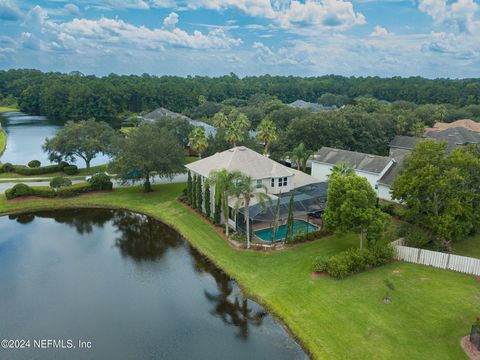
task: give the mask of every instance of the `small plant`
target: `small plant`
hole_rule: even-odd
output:
[[[41,166],[41,162],[38,160],[32,160],[28,163],[28,167],[31,168],[39,168]]]
[[[54,177],[50,182],[50,187],[56,190],[60,189],[59,188],[72,185],[72,183],[70,179],[63,177]]]
[[[388,279],[385,279],[384,282],[385,286],[387,287],[386,294],[383,300],[386,303],[391,303],[392,301],[392,299],[390,295],[390,292],[395,290],[395,286],[394,286],[393,282]]]
[[[237,243],[246,244],[246,238],[243,234],[237,233],[235,233],[230,236],[230,239],[236,241]]]
[[[63,169],[64,173],[68,175],[74,175],[78,174],[78,167],[75,165],[68,165],[70,166],[65,166]]]
[[[92,190],[112,190],[113,186],[113,184],[109,176],[105,174],[95,174],[87,181],[91,184]]]

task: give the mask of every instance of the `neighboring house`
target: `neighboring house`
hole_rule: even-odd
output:
[[[224,169],[231,171],[237,170],[243,174],[251,177],[254,184],[259,191],[266,191],[271,201],[266,207],[262,207],[252,199],[250,217],[252,228],[270,225],[273,220],[273,210],[279,197],[282,205],[280,219],[285,219],[288,211],[288,203],[291,192],[295,190],[295,214],[297,218],[323,209],[326,201],[326,184],[305,173],[285,166],[248,148],[240,146],[213,155],[184,166],[194,175],[200,176],[203,183],[209,177],[212,172]],[[234,216],[233,212],[235,199],[229,199],[229,223],[235,230],[239,226],[243,228],[243,217]],[[215,187],[211,186],[211,212],[213,215],[215,199]],[[238,214],[243,215],[243,208]]]
[[[197,127],[203,127],[207,136],[215,136],[216,132],[216,128],[204,122],[190,119],[190,118],[182,114],[170,111],[170,110],[160,107],[140,118],[143,120],[150,121],[158,121],[162,119],[167,117],[171,118],[175,118],[187,120],[192,126]]]
[[[294,108],[305,109],[307,109],[313,112],[328,111],[334,109],[333,107],[324,106],[320,104],[316,103],[308,102],[299,99],[287,105]]]
[[[448,152],[460,146],[465,146],[469,144],[480,144],[480,131],[476,131],[477,125],[470,120],[461,120],[451,124],[437,123],[434,128],[431,128],[426,131],[424,137],[396,136],[389,144],[390,151],[388,157],[379,156],[343,150],[324,147],[316,154],[312,163],[312,175],[322,181],[327,181],[333,166],[338,163],[344,163],[349,167],[355,170],[357,175],[365,177],[376,191],[379,198],[390,201],[394,201],[391,196],[391,187],[394,181],[399,175],[401,171],[405,157],[413,151],[419,141],[429,140],[440,141],[446,141],[448,144]]]
[[[337,164],[341,163],[345,163],[347,166],[355,171],[357,175],[365,177],[373,188],[376,188],[377,183],[382,177],[393,165],[395,160],[389,157],[373,155],[327,147],[322,147],[314,156],[312,163],[312,176],[322,181],[328,181],[330,175],[333,167]]]

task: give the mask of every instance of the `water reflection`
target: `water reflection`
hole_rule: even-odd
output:
[[[221,319],[225,324],[233,325],[238,328],[237,336],[243,339],[247,339],[249,335],[249,326],[261,326],[263,318],[268,314],[264,310],[256,311],[253,308],[254,303],[249,304],[249,300],[242,296],[235,284],[233,280],[228,277],[224,272],[215,266],[197,251],[190,247],[190,253],[194,262],[195,270],[199,273],[209,273],[215,280],[218,291],[215,293],[205,290],[204,293],[208,301],[214,306],[210,312]]]
[[[88,209],[75,209],[0,217],[2,236],[0,247],[0,317],[0,338],[12,337],[23,338],[86,338],[95,342],[95,347],[90,353],[68,352],[68,359],[150,359],[154,358],[179,359],[281,359],[307,358],[302,350],[260,305],[245,297],[235,282],[198,252],[189,246],[179,234],[167,225],[147,216],[120,210]],[[53,351],[36,352],[32,351],[5,353],[7,359],[51,359],[60,356]]]

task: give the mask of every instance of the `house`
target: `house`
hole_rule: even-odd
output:
[[[365,177],[373,188],[376,188],[377,182],[385,175],[395,162],[393,158],[362,153],[326,147],[322,147],[314,156],[312,160],[312,176],[322,181],[328,181],[328,179],[334,166],[339,163],[343,163],[355,171],[357,175]]]
[[[307,109],[313,112],[314,112],[328,111],[333,109],[336,107],[331,107],[322,105],[317,103],[308,102],[303,100],[299,99],[287,105],[290,107],[300,109]]]
[[[427,129],[423,137],[395,136],[389,144],[389,156],[387,157],[324,147],[315,155],[312,164],[312,176],[322,181],[327,181],[332,169],[335,164],[344,163],[349,167],[355,170],[357,175],[365,177],[376,191],[378,198],[390,201],[394,201],[391,196],[391,187],[394,181],[400,174],[405,157],[414,150],[418,142],[426,140],[443,141],[448,143],[447,151],[450,151],[460,146],[465,146],[469,144],[480,144],[480,131],[476,131],[480,126],[470,120],[461,120],[451,124],[437,123],[434,128]]]
[[[171,118],[187,120],[192,126],[197,127],[203,127],[207,136],[214,136],[216,133],[216,128],[204,122],[190,119],[190,118],[184,115],[179,113],[173,112],[165,108],[160,107],[149,113],[140,118],[143,120],[148,121],[159,121],[163,118]]]
[[[231,171],[236,170],[252,178],[254,185],[261,191],[265,191],[271,200],[270,204],[263,206],[252,201],[250,209],[250,221],[252,225],[252,230],[270,225],[274,219],[275,208],[279,198],[281,203],[280,216],[280,221],[286,219],[290,194],[295,191],[295,218],[308,218],[308,214],[324,209],[326,198],[326,183],[300,171],[285,166],[246,147],[238,146],[184,166],[194,175],[200,176],[203,184],[212,172],[224,169]],[[243,208],[235,217],[233,210],[235,206],[235,199],[229,199],[229,224],[234,229],[244,230]],[[215,187],[211,186],[211,214],[214,210]]]

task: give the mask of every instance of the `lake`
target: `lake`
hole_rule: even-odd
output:
[[[235,282],[196,251],[174,230],[153,218],[122,210],[90,209],[76,209],[0,217],[0,320],[0,339],[30,339],[32,348],[35,340],[64,340],[63,346],[68,347],[68,339],[75,345],[80,340],[91,343],[91,349],[35,349],[0,350],[1,358],[16,359],[145,359],[308,359],[306,355],[280,323],[258,304],[245,296]]]
[[[0,117],[1,124],[7,135],[7,147],[4,153],[0,158],[1,163],[9,162],[18,165],[25,165],[31,160],[36,159],[41,161],[43,165],[51,164],[46,153],[41,149],[46,137],[52,138],[57,131],[61,129],[63,126],[42,116],[34,116],[18,112],[3,113]],[[108,163],[108,157],[101,155],[92,160],[91,166]],[[85,167],[85,162],[79,158],[75,164],[80,167]]]

